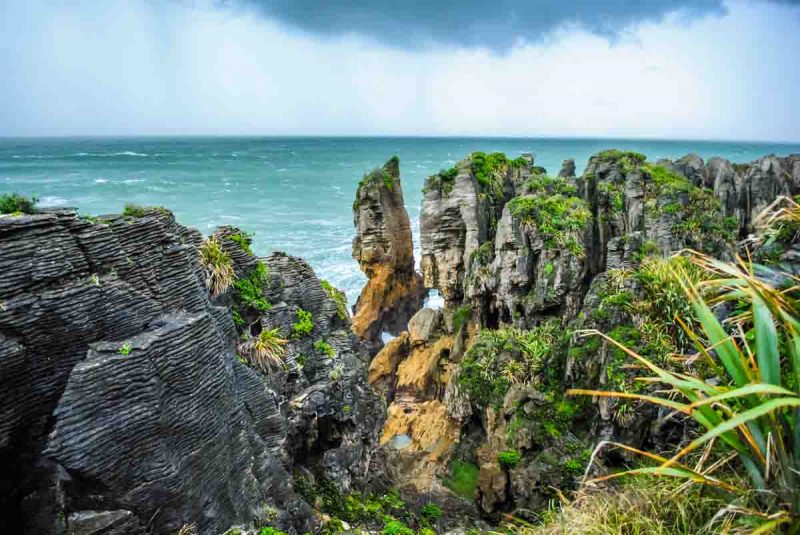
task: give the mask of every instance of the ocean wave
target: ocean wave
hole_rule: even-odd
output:
[[[117,152],[110,153],[104,152],[81,152],[73,153],[68,156],[72,157],[95,157],[102,158],[123,156],[144,157],[148,157],[149,154],[132,151],[121,151]]]
[[[40,201],[37,203],[42,207],[61,207],[66,206],[71,202],[66,199],[61,197],[55,196],[45,196],[38,200]]]
[[[108,183],[108,179],[99,178],[94,180],[94,183],[99,184],[103,184]]]

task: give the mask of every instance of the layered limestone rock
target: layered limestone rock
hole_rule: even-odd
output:
[[[3,386],[0,422],[0,455],[4,468],[0,531],[37,534],[174,533],[189,523],[201,534],[221,533],[234,524],[248,524],[268,513],[273,525],[291,532],[309,532],[316,523],[310,507],[293,491],[292,472],[297,469],[338,481],[345,489],[379,472],[368,470],[383,420],[382,404],[365,383],[367,352],[350,333],[349,319],[304,262],[277,253],[265,261],[271,283],[260,289],[262,311],[231,315],[230,304],[242,301],[236,288],[210,298],[198,252],[204,238],[196,231],[177,225],[170,213],[159,208],[138,217],[81,218],[71,211],[0,217],[0,374]],[[288,339],[285,363],[272,374],[252,368],[237,357],[237,343],[245,327],[250,335],[280,325]],[[242,233],[225,228],[216,238],[232,253],[240,280],[250,277],[260,262],[228,237]],[[292,316],[302,307],[314,316],[312,330],[292,339]]]
[[[357,301],[353,321],[353,331],[375,349],[381,346],[381,333],[386,332],[396,335],[405,330],[408,320],[421,307],[425,294],[421,277],[415,272],[411,229],[409,218],[405,208],[399,170],[399,160],[395,156],[381,168],[374,170],[363,178],[358,187],[353,208],[356,233],[353,242],[352,253],[368,280]]]
[[[583,471],[591,449],[603,438],[636,445],[675,443],[685,431],[678,417],[663,421],[661,411],[608,398],[576,402],[562,396],[568,387],[623,389],[634,373],[624,367],[625,355],[604,341],[569,336],[574,331],[594,327],[639,350],[654,351],[648,307],[662,297],[646,273],[663,268],[658,259],[689,247],[724,259],[733,256],[737,241],[753,231],[756,215],[779,196],[800,194],[800,156],[766,157],[749,164],[734,164],[716,157],[706,162],[693,154],[675,161],[648,162],[642,154],[610,150],[593,156],[582,174],[576,178],[574,162],[565,161],[556,179],[527,160],[509,160],[501,155],[473,156],[426,181],[421,223],[425,285],[444,295],[443,329],[425,342],[429,348],[451,338],[465,316],[473,325],[464,330],[484,329],[484,335],[455,338],[450,346],[453,365],[443,399],[449,416],[461,425],[460,435],[444,458],[478,467],[475,501],[486,515],[509,511],[526,518],[554,498],[552,488],[568,488]],[[423,376],[432,377],[427,360],[416,359],[414,388],[404,391],[421,400]],[[412,366],[408,348],[405,359],[393,354],[381,380]],[[500,402],[492,388],[506,383],[507,397]],[[494,162],[489,175],[481,174],[487,161]],[[402,399],[403,391],[397,386],[396,399]]]

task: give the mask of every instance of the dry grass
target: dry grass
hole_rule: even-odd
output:
[[[243,356],[253,366],[259,369],[265,373],[269,373],[272,369],[284,366],[285,346],[289,341],[282,337],[278,328],[274,329],[264,330],[256,336],[241,344],[239,349]]]
[[[215,296],[227,290],[232,284],[235,278],[235,275],[232,262],[229,256],[213,236],[205,241],[199,250],[200,256],[200,261],[204,269],[206,283],[212,295]]]

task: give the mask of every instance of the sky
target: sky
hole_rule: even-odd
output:
[[[0,136],[135,135],[428,135],[706,139],[800,142],[800,0],[605,0],[175,0],[0,0]]]

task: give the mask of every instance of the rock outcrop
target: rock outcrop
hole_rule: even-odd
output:
[[[299,467],[312,477],[327,477],[348,488],[379,474],[368,469],[383,421],[384,409],[365,381],[368,353],[352,335],[347,315],[304,262],[278,253],[265,260],[270,282],[256,291],[262,311],[242,310],[239,288],[210,297],[198,253],[204,238],[196,231],[178,225],[168,211],[158,209],[137,217],[81,218],[71,211],[0,217],[0,377],[3,385],[0,421],[0,458],[3,466],[0,531],[37,534],[176,533],[183,525],[193,525],[200,534],[213,534],[269,516],[271,524],[291,532],[308,532],[316,522],[310,506],[294,492],[292,474]],[[237,359],[237,342],[246,328],[248,337],[279,326],[287,338],[285,362],[272,374]],[[225,229],[216,237],[230,252],[242,281],[262,265],[245,248],[236,229]],[[291,339],[292,327],[300,307],[312,313],[311,328]]]
[[[408,320],[421,307],[425,294],[421,277],[415,271],[411,228],[409,218],[405,208],[399,169],[399,160],[394,156],[383,166],[366,175],[359,184],[353,208],[356,233],[353,242],[352,253],[368,280],[357,301],[353,321],[353,332],[375,349],[380,348],[382,332],[387,332],[396,335],[405,330]]]

